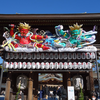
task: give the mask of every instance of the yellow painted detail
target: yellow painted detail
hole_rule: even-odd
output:
[[[42,49],[44,45],[42,45],[41,47]]]
[[[66,32],[63,36],[65,37],[67,33]]]
[[[37,39],[37,35],[35,35],[35,39]]]

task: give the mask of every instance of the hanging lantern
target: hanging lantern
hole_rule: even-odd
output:
[[[73,69],[77,69],[78,68],[78,64],[75,62],[73,62]]]
[[[9,65],[9,69],[12,69],[13,67],[13,62],[10,62]]]
[[[91,57],[89,52],[87,52],[86,55],[86,59],[90,59]]]
[[[23,62],[22,64],[22,68],[25,69],[26,69],[26,64],[27,66],[26,62]]]
[[[28,53],[27,56],[28,59],[31,59],[31,53]]]
[[[50,55],[49,57],[49,53],[46,53],[45,55],[45,59],[49,59]]]
[[[32,53],[32,57],[31,55],[32,59],[36,59],[36,54],[34,53]]]
[[[81,62],[78,62],[78,69],[82,69]]]
[[[56,59],[57,61],[58,57],[58,53],[55,53],[54,55],[54,59]]]
[[[72,59],[72,53],[68,53],[68,59]]]
[[[40,59],[40,53],[37,53],[36,55],[36,59]]]
[[[27,59],[27,54],[25,53],[23,53],[23,59]]]
[[[81,53],[77,53],[77,59],[81,59],[82,57]]]
[[[14,59],[18,59],[20,55],[21,54],[15,53],[14,52],[13,57]]]
[[[64,66],[63,64],[64,69],[68,69],[68,65],[67,62],[64,62]]]
[[[51,54],[49,55],[50,59],[53,59],[53,55],[54,57],[53,53],[49,53]]]
[[[83,62],[81,64],[83,70],[84,67]]]
[[[4,68],[9,68],[9,63],[8,62],[4,62]]]
[[[49,69],[49,63],[47,61],[45,64],[45,68],[48,69]]]
[[[41,69],[45,69],[45,65],[43,61],[40,66]]]
[[[32,69],[33,69],[37,68],[34,66],[36,66],[35,62],[32,62]]]
[[[44,52],[43,54],[42,52],[40,58],[43,59],[45,58]]]
[[[72,69],[73,65],[72,67],[72,62],[69,62],[69,64],[68,68],[71,69]]]
[[[86,58],[86,54],[84,53],[82,53],[82,59],[85,59]]]
[[[15,61],[13,67],[15,69],[17,69],[18,65],[17,61],[16,63]]]
[[[63,69],[63,63],[61,61],[59,64],[59,69]]]
[[[22,67],[22,63],[20,62],[18,62],[18,69],[21,69]]]
[[[88,62],[87,63],[87,69],[91,69],[92,67],[92,63]]]
[[[67,57],[67,53],[64,53],[63,57],[66,61]]]
[[[21,53],[18,54],[19,59],[23,59],[23,54]]]
[[[10,59],[13,59],[14,57],[13,53],[10,53],[9,56]]]
[[[59,68],[59,66],[58,62],[55,62],[54,68],[57,69]]]
[[[86,69],[86,62],[83,62],[83,69]]]
[[[91,54],[91,59],[95,59],[95,53],[93,51]]]
[[[76,53],[73,53],[73,59],[76,59],[77,58]]]
[[[9,53],[5,53],[5,59],[9,59],[10,57]]]
[[[40,63],[38,61],[36,64],[36,69],[40,69]]]
[[[82,90],[84,86],[83,80],[83,77],[81,75],[77,75],[73,77],[72,80],[73,85],[75,89],[76,90],[80,90],[80,84],[81,82],[81,86]]]
[[[27,67],[26,65],[27,69],[31,69],[31,63],[29,62],[27,62]]]
[[[63,53],[59,53],[59,59],[63,59]]]
[[[55,69],[54,68],[53,62],[50,62],[49,68],[51,69]]]

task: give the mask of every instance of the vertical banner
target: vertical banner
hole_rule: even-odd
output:
[[[74,86],[69,86],[67,87],[68,93],[68,100],[75,100],[74,90]]]

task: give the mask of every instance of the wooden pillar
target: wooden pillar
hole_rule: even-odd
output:
[[[83,76],[83,80],[84,88],[83,86],[84,92],[84,96],[88,95],[87,94],[87,84],[86,77],[87,73],[85,72]]]
[[[33,88],[33,100],[38,100],[38,74],[39,73],[35,72],[33,74],[33,85],[34,83]]]
[[[32,100],[33,94],[33,82],[32,77],[32,73],[31,71],[29,76],[29,80],[28,93],[28,100]]]
[[[71,79],[70,72],[68,72],[67,75],[67,86],[71,86]]]
[[[91,71],[89,73],[90,85],[90,95],[92,98],[92,91],[94,91],[94,85],[93,72],[91,68]]]
[[[65,73],[67,72],[63,73],[63,85],[66,90],[67,90],[67,73]]]
[[[42,90],[42,84],[40,84],[40,90]]]
[[[10,93],[11,81],[11,72],[8,72],[8,77],[6,81],[6,89],[5,96],[5,100],[10,100]]]

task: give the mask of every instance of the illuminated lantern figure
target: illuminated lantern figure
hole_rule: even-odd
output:
[[[19,33],[16,32],[14,35],[14,30],[13,32],[14,28],[14,24],[11,24],[11,26],[10,35],[19,41],[19,42],[20,43],[16,44],[12,42],[12,44],[13,44],[15,48],[19,46],[23,46],[22,47],[26,45],[32,43],[30,42],[35,42],[36,43],[35,46],[39,48],[43,48],[41,49],[46,50],[50,48],[48,47],[47,47],[37,42],[37,40],[39,40],[49,38],[47,36],[35,35],[31,32],[30,31],[30,26],[28,24],[24,23],[25,24],[21,23],[20,23],[17,29],[18,29]]]

